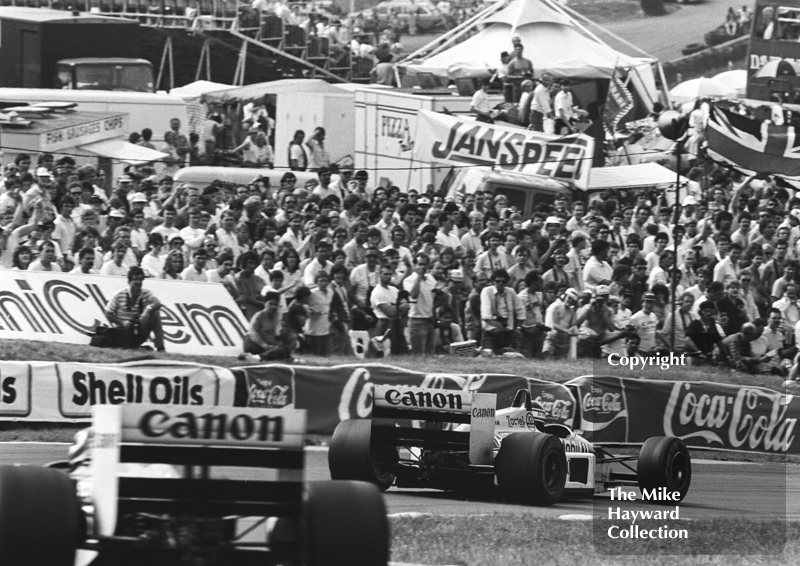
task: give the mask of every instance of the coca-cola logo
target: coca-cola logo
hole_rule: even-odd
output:
[[[664,413],[663,426],[665,434],[683,439],[696,438],[704,440],[708,445],[718,445],[736,449],[776,452],[787,452],[795,439],[793,432],[797,419],[788,417],[787,412],[791,398],[783,394],[759,388],[743,387],[738,388],[678,382],[674,384]]]
[[[371,377],[369,370],[363,366],[355,369],[344,386],[338,407],[338,416],[341,421],[354,418],[367,418],[371,414],[374,384],[370,381]]]
[[[582,409],[584,414],[592,412],[602,413],[606,414],[619,412],[623,410],[622,393],[602,392],[595,393],[589,392],[582,397]]]
[[[271,408],[281,408],[293,405],[294,401],[293,396],[295,371],[293,367],[289,366],[276,365],[263,368],[256,368],[248,370],[248,398],[250,407]]]
[[[572,400],[561,398],[552,392],[545,389],[531,392],[536,396],[532,398],[541,405],[547,416],[547,421],[553,421],[566,422],[572,419],[574,409]]]
[[[267,381],[256,384],[252,384],[249,390],[250,406],[273,407],[279,408],[284,407],[290,404],[291,387],[287,385],[273,385],[270,381]]]

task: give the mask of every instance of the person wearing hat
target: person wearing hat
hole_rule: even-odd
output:
[[[130,214],[131,208],[129,198],[129,194],[133,187],[133,180],[129,174],[123,174],[117,178],[117,184],[116,188],[112,193],[109,200],[109,206],[124,211],[126,216]]]
[[[507,286],[509,279],[508,273],[504,268],[494,270],[491,274],[491,285],[486,286],[481,292],[480,298],[483,338],[481,346],[482,352],[488,355],[501,355],[509,353],[515,353],[519,354],[520,328],[526,317],[525,309],[515,291]]]
[[[656,296],[651,292],[645,292],[642,296],[642,309],[634,314],[631,318],[629,324],[640,339],[639,352],[645,355],[652,355],[656,353],[658,347],[657,340],[657,334],[658,316],[653,312],[656,302]]]
[[[542,352],[545,357],[564,358],[569,354],[571,338],[578,335],[578,330],[575,325],[579,294],[575,289],[567,289],[563,294],[546,308],[544,324],[550,329],[545,339]]]

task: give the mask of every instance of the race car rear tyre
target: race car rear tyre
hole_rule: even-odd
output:
[[[548,434],[536,433],[515,433],[504,438],[495,461],[495,469],[501,497],[507,501],[544,506],[554,505],[560,499],[566,482],[567,464],[563,443],[556,437]]]
[[[374,458],[371,449],[371,421],[364,419],[349,419],[341,422],[335,430],[329,447],[328,458],[329,468],[332,479],[352,480],[365,481],[375,484],[383,491],[387,490],[394,482],[395,476],[391,473],[381,470],[379,462],[396,463],[399,457],[396,447],[387,446],[376,447]]]
[[[639,489],[644,490],[650,490],[665,487],[668,492],[678,492],[682,501],[689,489],[691,481],[691,458],[688,450],[685,445],[680,439],[673,437],[652,437],[647,440],[642,447],[638,461],[637,474]],[[674,500],[655,500],[655,502],[667,504],[674,504]]]
[[[377,487],[370,483],[354,481],[332,481],[328,482],[312,482],[309,486],[305,510],[305,524],[307,557],[305,566],[384,566],[388,564],[390,542],[388,521],[383,497]]]
[[[0,560],[4,566],[73,566],[77,547],[81,540],[81,512],[74,485],[67,474],[61,470],[30,466],[0,466]]]

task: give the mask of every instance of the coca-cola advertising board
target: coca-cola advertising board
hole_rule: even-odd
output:
[[[573,393],[580,407],[580,416],[576,423],[577,428],[584,430],[584,437],[593,442],[626,442],[629,434],[630,418],[626,393],[626,384],[631,380],[615,377],[603,377],[583,376],[570,381],[566,384]]]
[[[702,447],[775,453],[800,453],[800,446],[795,440],[795,427],[800,416],[800,399],[794,396],[759,387],[726,385],[706,382],[677,382],[650,392],[647,396],[654,403],[663,403],[664,408],[661,426],[664,435],[680,437],[689,445]],[[644,441],[638,434],[629,439],[634,442]]]
[[[690,382],[616,378],[612,377],[581,377],[567,383],[579,400],[580,411],[578,427],[586,430],[586,437],[594,442],[640,444],[654,436],[676,436],[690,446],[714,449],[750,451],[773,453],[800,453],[800,445],[795,440],[795,427],[800,414],[800,401],[797,397],[761,387],[741,386],[707,382]]]
[[[509,407],[518,389],[528,389],[547,411],[549,419],[571,425],[575,410],[575,402],[568,389],[562,385],[513,375],[424,373],[381,364],[365,364],[328,367],[293,367],[293,376],[289,378],[284,366],[271,365],[239,368],[234,373],[242,372],[247,386],[246,406],[253,406],[271,397],[265,392],[268,383],[271,392],[277,387],[291,387],[284,393],[294,401],[294,408],[308,409],[309,434],[331,435],[340,421],[353,418],[368,418],[371,414],[373,385],[378,384],[404,385],[453,390],[472,390],[496,394],[498,408]]]
[[[276,365],[237,368],[232,371],[237,378],[237,384],[236,405],[257,408],[281,408],[294,406],[294,396],[296,371],[293,366],[274,364]]]

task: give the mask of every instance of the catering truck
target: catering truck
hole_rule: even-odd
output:
[[[114,90],[152,92],[154,85],[152,64],[140,58],[139,25],[137,21],[94,14],[37,8],[5,6],[0,9],[0,87]]]

